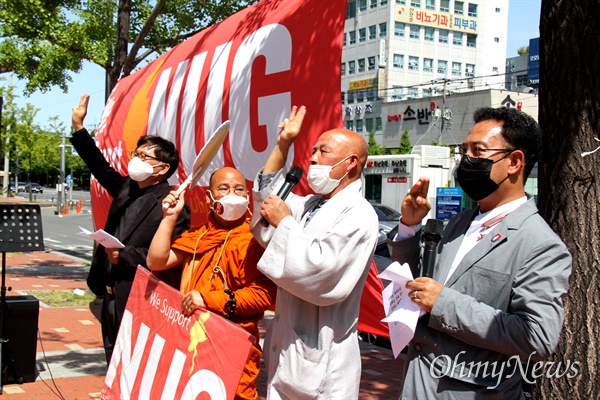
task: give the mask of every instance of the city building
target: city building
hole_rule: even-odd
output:
[[[505,86],[508,90],[525,92],[530,93],[536,92],[539,87],[539,38],[534,38],[529,40],[528,53],[515,57],[508,58],[506,61],[506,77]]]
[[[456,109],[457,94],[487,91],[488,103],[499,103],[492,89],[505,90],[506,45],[508,22],[508,0],[475,0],[469,1],[447,0],[348,0],[341,68],[342,105],[345,126],[367,137],[372,131],[379,143],[391,147],[398,147],[402,129],[408,129],[412,145],[426,133],[440,132],[436,141],[443,143],[461,143],[466,133],[457,132],[457,123],[471,124],[472,118],[465,119],[465,109]],[[408,127],[408,121],[416,121],[417,127]]]

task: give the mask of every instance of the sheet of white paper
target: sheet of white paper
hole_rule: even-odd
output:
[[[79,227],[82,232],[90,236],[97,242],[102,245],[106,248],[123,248],[126,246],[120,242],[117,238],[100,229],[95,232],[92,232],[80,226]]]
[[[397,262],[393,262],[378,276],[383,279],[392,281],[382,292],[384,306],[386,317],[381,322],[388,322],[393,353],[396,358],[413,337],[419,317],[423,314],[421,310],[408,296],[408,290],[405,286],[407,282],[413,280],[413,276],[407,263],[401,265]]]

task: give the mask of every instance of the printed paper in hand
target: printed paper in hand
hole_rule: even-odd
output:
[[[123,248],[126,246],[120,242],[117,238],[100,229],[95,232],[92,232],[80,226],[81,231],[93,238],[97,242],[106,248]]]
[[[421,310],[408,296],[409,291],[405,288],[406,283],[413,280],[413,277],[408,263],[401,265],[397,262],[393,262],[378,276],[383,279],[392,281],[382,292],[385,312],[387,317],[381,320],[387,322],[389,326],[391,344],[394,355],[397,358],[401,351],[410,341],[414,335],[419,316],[423,314]]]

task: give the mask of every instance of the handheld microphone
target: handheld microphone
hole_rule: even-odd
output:
[[[432,278],[433,277],[436,255],[437,247],[442,238],[443,226],[443,221],[436,219],[429,219],[427,221],[421,237],[424,244],[424,246],[421,267],[421,276]]]
[[[300,180],[304,172],[303,169],[298,166],[293,166],[290,171],[286,175],[285,182],[278,191],[277,196],[284,200],[285,200],[293,188]],[[263,217],[262,217],[259,222],[262,226],[267,227],[269,226],[269,222]]]

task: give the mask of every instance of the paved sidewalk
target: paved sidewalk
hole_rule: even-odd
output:
[[[99,318],[100,306],[72,307],[49,307],[44,304],[40,304],[38,329],[39,333],[37,345],[37,370],[39,374],[35,382],[3,385],[2,399],[80,399],[99,398],[104,379],[105,363]],[[25,294],[32,290],[70,290],[86,288],[85,280],[87,273],[87,265],[62,255],[43,252],[31,253],[6,253],[6,286],[12,286],[12,291],[6,295]],[[362,364],[362,372],[359,398],[367,400],[396,398],[401,384],[402,359],[395,360],[389,350],[361,342]],[[259,399],[265,399],[266,373],[263,366],[259,380]]]

